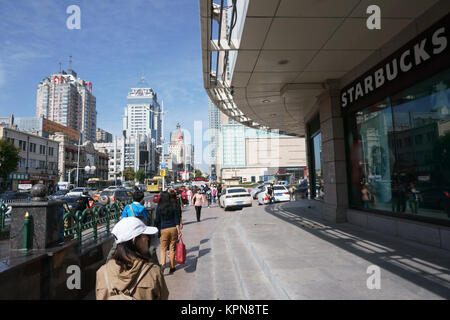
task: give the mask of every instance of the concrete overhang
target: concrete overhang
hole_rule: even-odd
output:
[[[340,79],[367,59],[392,38],[410,25],[414,20],[439,0],[321,0],[241,0],[244,4],[238,12],[238,19],[243,20],[241,34],[235,35],[230,42],[212,38],[211,23],[216,23],[220,11],[215,4],[215,20],[211,18],[210,0],[199,0],[200,8],[204,85],[210,98],[220,110],[235,120],[251,127],[263,129],[276,129],[286,134],[300,136],[305,136],[304,116],[314,107],[318,97],[327,89],[326,82],[331,79]],[[216,60],[223,58],[226,52],[230,53],[237,52],[235,60],[227,67],[231,77],[216,81],[211,81],[217,74],[210,69],[216,65]],[[366,23],[369,16],[366,11],[370,5],[378,5],[381,9],[382,24],[380,30],[368,30]]]

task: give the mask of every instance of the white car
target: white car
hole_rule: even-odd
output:
[[[283,185],[274,185],[274,202],[277,202],[290,201],[290,193],[288,189]],[[257,195],[258,204],[260,204],[260,205],[269,203],[268,190],[269,186],[264,186],[264,190]]]
[[[239,208],[248,206],[252,206],[252,198],[250,194],[249,194],[247,190],[241,187],[230,187],[225,190],[222,194],[219,200],[219,205],[226,210],[229,208]]]
[[[90,191],[86,188],[79,187],[71,190],[64,196],[68,197],[77,196],[82,196],[83,194],[83,192],[88,192]]]
[[[258,186],[252,189],[251,193],[250,191],[250,195],[251,195],[253,199],[257,199],[257,195],[263,190],[264,186],[265,185],[261,185],[259,186]]]

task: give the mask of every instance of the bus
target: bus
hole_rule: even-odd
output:
[[[156,192],[158,193],[162,191],[162,181],[163,177],[161,176],[155,176],[151,179],[147,179],[146,182],[146,188],[147,192]]]
[[[107,180],[102,180],[99,178],[89,178],[87,184],[87,188],[88,188],[95,191],[100,191],[112,185],[115,182]]]

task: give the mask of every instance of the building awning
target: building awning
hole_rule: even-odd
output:
[[[200,0],[201,33],[204,86],[214,104],[223,112],[235,120],[247,126],[262,129],[278,129],[283,134],[305,136],[305,127],[304,118],[315,104],[320,94],[329,88],[327,79],[340,79],[367,59],[373,59],[376,64],[378,50],[396,35],[408,28],[414,29],[413,20],[439,1],[436,0],[398,0],[394,1],[326,0],[319,1],[309,0],[278,0],[237,1],[238,8],[233,14],[233,7],[227,11],[230,16],[226,20],[226,10],[220,7],[220,3],[214,4],[214,10],[210,9],[211,0]],[[369,5],[378,3],[382,11],[382,23],[381,30],[369,30],[366,24],[369,16],[366,12]],[[234,28],[230,29],[232,34],[230,39],[225,38],[219,27],[219,22],[235,21]],[[220,32],[223,39],[217,39]]]

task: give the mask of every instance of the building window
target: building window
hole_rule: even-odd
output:
[[[450,70],[446,70],[390,97],[379,103],[352,114],[347,118],[348,136],[348,143],[350,154],[350,167],[351,185],[350,204],[354,207],[387,211],[400,215],[419,216],[433,219],[450,220],[450,146]],[[403,140],[402,144],[392,142]]]

